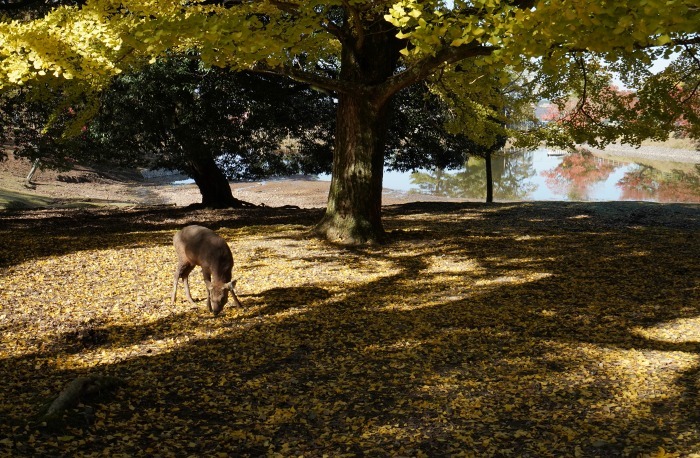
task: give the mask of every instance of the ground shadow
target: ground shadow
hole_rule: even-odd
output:
[[[389,264],[392,269],[367,281],[345,284],[342,296],[329,293],[335,285],[313,283],[292,288],[271,287],[244,299],[244,311],[226,310],[222,318],[204,320],[205,310],[176,314],[147,325],[99,326],[101,335],[110,336],[99,349],[115,344],[132,349],[131,357],[98,365],[94,370],[130,381],[108,404],[95,406],[100,415],[89,426],[68,432],[75,439],[59,440],[57,435],[24,430],[22,411],[6,406],[1,410],[7,421],[1,432],[15,433],[14,452],[27,455],[38,450],[29,438],[38,438],[43,454],[87,454],[107,449],[129,455],[168,454],[258,456],[277,453],[283,455],[448,456],[462,451],[479,456],[618,456],[655,452],[672,438],[675,450],[688,451],[697,443],[697,367],[678,368],[677,353],[697,355],[698,341],[668,342],[649,338],[633,330],[700,316],[696,275],[700,246],[691,243],[700,229],[694,211],[684,212],[680,222],[644,217],[659,224],[642,225],[626,212],[590,213],[582,205],[544,206],[557,213],[554,217],[538,205],[465,205],[439,208],[439,218],[426,207],[391,208],[387,213],[387,229],[405,232],[385,248],[354,249],[347,255]],[[64,343],[77,335],[57,333],[56,346],[31,355],[1,359],[2,370],[10,375],[1,382],[2,393],[19,404],[38,400],[83,371],[47,365],[36,371],[37,360],[50,352],[55,357],[67,352]],[[660,368],[680,375],[668,382],[669,392],[662,398],[628,392],[640,378]],[[147,353],[144,343],[153,336],[180,342],[170,350]],[[621,356],[652,361],[649,367],[623,371]],[[331,255],[307,258],[318,264],[337,262]],[[620,381],[619,377],[638,371],[640,375]],[[621,402],[623,396],[635,396],[635,402]]]
[[[255,231],[263,226],[289,224],[312,226],[320,217],[320,210],[288,209],[279,209],[264,207],[245,209],[205,209],[195,210],[184,207],[151,207],[143,209],[71,209],[12,211],[0,211],[0,233],[4,246],[0,254],[0,268],[43,257],[61,255],[82,250],[164,245],[172,243],[172,234],[187,224],[200,224],[215,230],[222,228],[249,230]],[[45,238],[36,238],[37,234],[47,234]],[[31,240],[31,245],[25,245],[25,240]],[[82,237],[87,233],[92,233],[91,237]],[[80,243],[71,243],[79,237]]]

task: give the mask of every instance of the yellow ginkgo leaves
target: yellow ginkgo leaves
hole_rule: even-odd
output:
[[[499,205],[463,204],[436,209],[428,204],[385,208],[390,244],[346,251],[307,237],[318,210],[278,213],[271,209],[229,210],[183,212],[179,209],[99,211],[67,210],[63,213],[0,214],[0,236],[9,250],[0,256],[0,433],[0,456],[66,455],[261,456],[691,456],[700,452],[696,419],[700,347],[697,342],[700,312],[696,271],[700,245],[689,242],[698,236],[698,206],[649,206],[640,204],[532,203]],[[184,299],[171,306],[169,299],[175,256],[170,240],[176,229],[194,221],[214,227],[232,246],[242,308],[227,307],[213,319],[201,300],[194,308]],[[85,400],[67,413],[58,431],[37,424],[36,411],[70,381],[92,373],[122,379],[126,383],[109,396]],[[197,271],[190,282],[195,300],[207,297]],[[628,216],[644,209],[647,224]]]

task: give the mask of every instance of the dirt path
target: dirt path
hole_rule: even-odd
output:
[[[196,185],[192,184],[173,185],[172,182],[186,178],[180,175],[169,175],[144,178],[133,174],[101,172],[89,169],[79,169],[68,172],[40,171],[34,177],[35,189],[26,189],[24,183],[30,164],[26,161],[9,159],[0,164],[0,208],[102,205],[127,206],[144,206],[163,205],[184,206],[199,203],[202,198]],[[314,208],[325,207],[330,183],[306,176],[299,176],[294,178],[276,179],[231,183],[234,197],[254,204],[275,207],[290,205],[302,208]],[[466,199],[443,198],[419,194],[410,194],[386,189],[383,198],[384,205],[391,205],[419,201],[443,201],[462,202]]]

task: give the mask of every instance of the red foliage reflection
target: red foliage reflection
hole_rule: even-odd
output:
[[[607,179],[614,170],[615,167],[611,164],[604,161],[587,152],[580,152],[567,155],[556,168],[541,173],[546,179],[547,186],[554,192],[566,195],[573,199],[580,200],[586,200],[591,186],[596,183]]]
[[[700,176],[679,171],[675,171],[671,173],[662,173],[648,167],[644,167],[637,171],[626,173],[617,185],[622,191],[621,200],[651,200],[659,202],[667,202],[690,203],[700,202]]]

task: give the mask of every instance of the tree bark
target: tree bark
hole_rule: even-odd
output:
[[[331,241],[348,245],[381,242],[385,236],[381,215],[384,150],[387,128],[387,107],[376,108],[367,97],[360,95],[346,94],[339,97],[334,155],[331,185],[325,215],[316,228],[316,233]]]
[[[396,29],[378,16],[374,21],[369,20],[361,27],[367,27],[358,32],[359,27],[342,35],[341,68],[338,80],[344,83],[344,89],[338,92],[338,98],[332,179],[325,215],[315,229],[317,234],[331,241],[348,245],[381,242],[385,235],[381,219],[381,206],[384,153],[392,95],[400,89],[400,85],[386,85],[395,70],[403,43],[396,38]],[[354,23],[346,18],[345,25]]]

